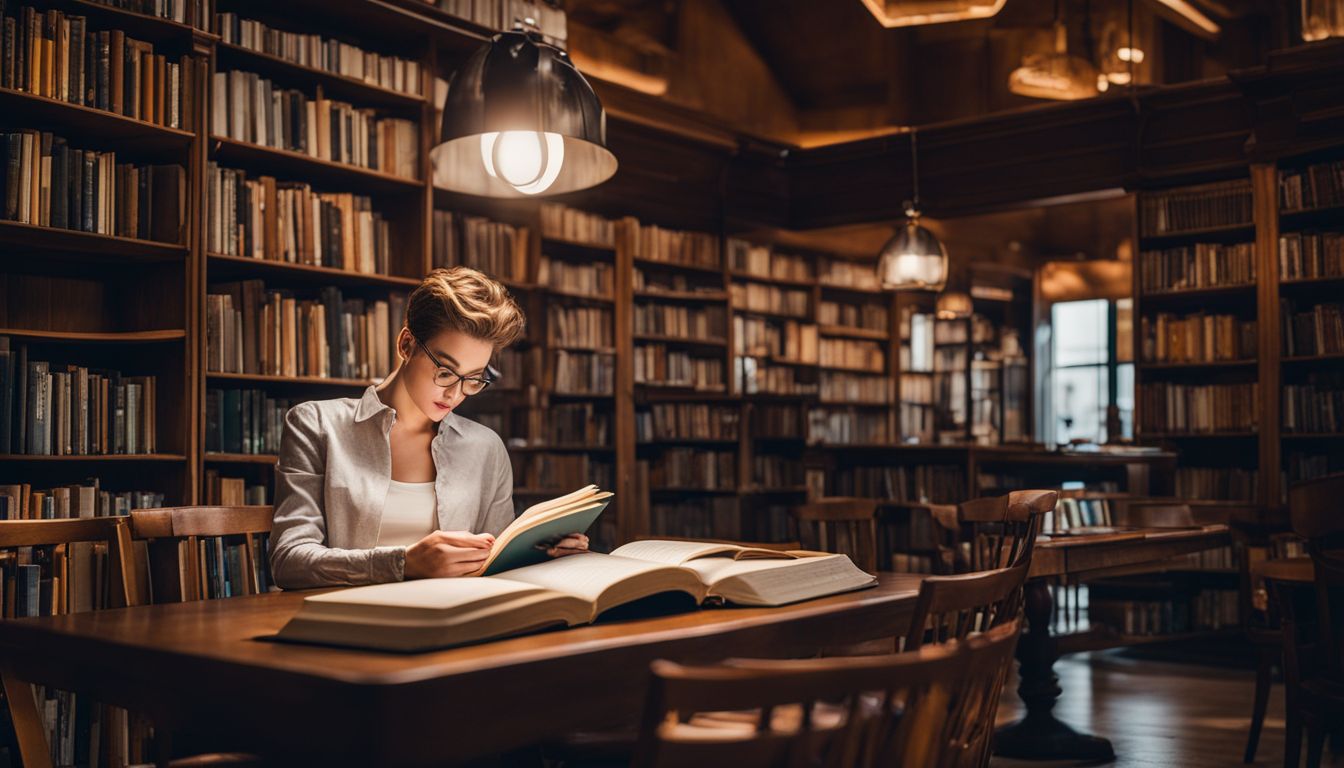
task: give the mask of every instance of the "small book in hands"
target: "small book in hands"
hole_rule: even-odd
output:
[[[549,559],[545,551],[548,545],[569,534],[585,532],[606,508],[613,494],[590,485],[569,494],[533,505],[518,516],[497,536],[485,563],[473,576],[489,576],[508,570],[542,562]]]
[[[801,551],[780,552],[716,543],[646,540],[629,543],[608,554],[590,553],[573,555],[509,570],[501,577],[428,579],[357,587],[306,597],[298,614],[279,631],[278,639],[387,650],[422,651],[509,636],[553,626],[572,626],[592,622],[607,610],[663,593],[688,595],[696,603],[721,600],[745,606],[776,606],[876,585],[875,577],[857,568],[846,555]]]

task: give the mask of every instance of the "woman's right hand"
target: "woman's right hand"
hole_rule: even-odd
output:
[[[434,531],[406,549],[404,572],[404,579],[451,577],[467,575],[481,568],[488,556],[495,537],[489,533],[476,534],[466,531]]]

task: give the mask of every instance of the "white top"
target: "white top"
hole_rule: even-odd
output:
[[[437,529],[435,481],[411,483],[390,480],[389,486],[377,540],[377,546],[410,546]]]

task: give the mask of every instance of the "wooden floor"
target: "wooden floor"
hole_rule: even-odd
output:
[[[1054,711],[1068,725],[1111,739],[1118,758],[1111,765],[1127,768],[1228,768],[1241,765],[1254,687],[1252,671],[1129,658],[1114,652],[1068,656],[1054,666],[1064,692]],[[1282,766],[1284,729],[1282,686],[1275,684],[1255,766]],[[1010,722],[1022,714],[1014,678],[1005,690],[999,715],[1000,724]],[[1064,762],[1041,763],[993,758],[991,768],[1016,768],[1029,765],[1067,766],[1081,763]],[[1323,765],[1344,767],[1344,757],[1330,757],[1328,750]]]

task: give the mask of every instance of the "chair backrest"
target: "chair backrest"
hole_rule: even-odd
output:
[[[250,594],[268,589],[267,537],[272,527],[273,507],[266,505],[242,506],[185,506],[131,510],[130,528],[133,539],[148,540],[150,581],[154,602],[175,602],[224,595]],[[132,583],[131,597],[134,605],[148,602],[148,597],[137,583]]]
[[[1020,490],[1002,496],[977,498],[957,505],[956,534],[968,537],[969,557],[963,557],[957,552],[957,570],[961,572],[989,570],[1014,567],[1029,562],[1043,516],[1054,511],[1058,498],[1058,492],[1051,490]],[[936,514],[935,519],[944,527],[948,523]]]
[[[797,522],[801,541],[804,547],[848,555],[859,568],[870,573],[877,573],[876,526],[876,513],[879,503],[874,499],[839,497],[817,499],[794,508],[793,513]]]
[[[901,654],[797,660],[732,660],[716,666],[690,667],[664,661],[653,662],[653,676],[633,765],[645,768],[701,767],[706,765],[843,767],[900,766],[911,768],[968,764],[987,741],[986,732],[993,727],[998,688],[1011,661],[1021,620],[1015,620],[969,640]],[[758,708],[756,723],[739,728],[698,728],[688,724],[696,713]],[[817,708],[819,702],[843,702],[843,714],[834,721]],[[780,727],[786,713],[799,709],[799,717]]]
[[[53,592],[53,612],[59,613],[103,607],[119,607],[127,604],[127,565],[125,561],[125,517],[110,517],[37,520],[0,521],[0,551],[30,547],[53,547],[52,574],[61,578],[60,589]],[[106,544],[105,562],[97,558],[93,547],[97,544]],[[92,591],[106,579],[107,588],[102,595],[95,595]],[[13,607],[7,606],[6,616]]]
[[[947,576],[930,576],[923,579],[908,631],[904,639],[903,651],[915,650],[927,643],[942,643],[963,640],[972,634],[986,631],[1018,617],[1022,603],[1022,591],[1029,565],[1024,563],[1014,567]]]
[[[1289,488],[1288,499],[1293,532],[1306,539],[1307,551],[1312,560],[1314,570],[1317,616],[1320,646],[1325,651],[1325,673],[1334,681],[1344,683],[1344,472],[1296,484]]]

